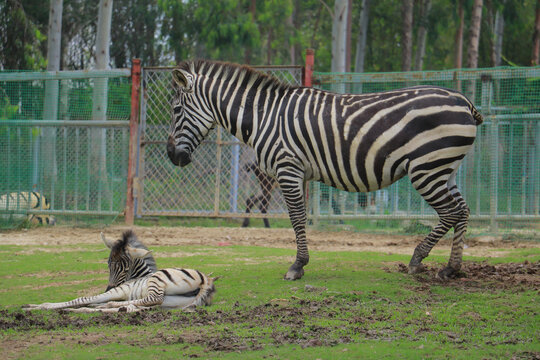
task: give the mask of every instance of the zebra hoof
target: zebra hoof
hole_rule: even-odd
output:
[[[298,269],[300,270],[294,269],[289,269],[287,273],[285,274],[284,279],[287,280],[291,281],[299,279],[304,275],[304,271],[303,268]]]
[[[417,265],[409,265],[408,273],[412,275],[413,274],[418,274],[427,271],[427,268],[421,263]]]
[[[445,280],[454,279],[458,277],[460,273],[460,271],[448,266],[447,266],[437,273],[437,277],[442,280]]]

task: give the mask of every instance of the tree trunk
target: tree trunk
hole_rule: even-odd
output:
[[[467,67],[472,69],[477,68],[478,62],[478,51],[480,35],[481,21],[482,16],[483,0],[474,0],[473,10],[472,14],[470,32],[469,42],[468,49]]]
[[[108,192],[106,165],[106,129],[94,128],[91,133],[91,165],[94,170],[93,175],[93,183],[97,187],[96,202],[97,210],[100,210],[102,194]],[[110,60],[109,51],[113,0],[100,0],[98,15],[98,23],[96,39],[96,51],[95,55],[96,65],[96,69],[101,70],[108,69]],[[107,78],[101,78],[99,79],[94,79],[92,119],[96,121],[103,121],[107,120],[107,98],[108,82]]]
[[[422,70],[425,53],[427,36],[428,26],[428,18],[431,7],[431,0],[423,0],[422,2],[418,33],[417,38],[417,49],[415,59],[415,70],[420,71]]]
[[[540,0],[537,0],[536,8],[535,23],[535,27],[533,37],[532,55],[531,62],[532,66],[540,64]]]
[[[346,27],[346,38],[345,67],[345,71],[347,72],[351,72],[351,41],[352,19],[352,0],[348,0],[347,8]]]
[[[459,20],[458,26],[455,37],[456,50],[455,51],[455,65],[454,63],[456,69],[461,69],[462,67],[463,40],[464,20],[464,8],[463,4],[464,0],[458,0],[458,22]],[[458,79],[456,85],[456,89],[461,92],[461,81],[462,80]]]
[[[458,14],[459,22],[455,38],[456,49],[455,56],[455,68],[458,69],[462,68],[462,63],[463,43],[464,21],[464,9],[463,4],[464,0],[458,0]]]
[[[348,6],[348,0],[335,0],[334,13],[332,32],[332,57],[331,72],[345,72],[346,66],[346,42],[347,28]]]
[[[412,49],[413,11],[413,0],[403,0],[402,3],[403,28],[402,35],[402,71],[411,71]]]
[[[61,46],[61,33],[63,4],[63,0],[51,0],[50,5],[48,35],[47,60],[47,71],[60,71]],[[43,130],[43,138],[41,142],[42,158],[38,163],[42,164],[44,175],[44,181],[53,192],[55,182],[57,177],[56,148],[56,128],[52,127],[45,127]],[[58,120],[59,80],[48,80],[45,84],[45,94],[43,116],[43,120]],[[49,195],[51,198],[54,194]]]
[[[251,15],[251,20],[254,24],[256,21],[256,0],[251,0],[250,2],[249,11]],[[250,47],[246,47],[245,53],[244,56],[244,63],[246,64],[250,64],[251,62],[252,51]]]
[[[294,65],[301,60],[302,56],[299,44],[296,38],[300,28],[299,17],[301,3],[300,0],[295,0],[293,3],[293,10],[288,22],[291,28],[291,35],[289,39],[290,57],[290,64]]]
[[[336,0],[335,2],[333,19],[332,36],[332,55],[331,72],[346,72],[347,32],[348,7],[349,1],[347,0]],[[334,91],[343,93],[345,91],[344,84],[341,84],[333,89]]]
[[[359,73],[364,72],[364,66],[366,46],[367,34],[369,19],[369,14],[370,0],[362,0],[362,7],[360,17],[360,30],[357,39],[356,51],[355,62],[355,72]]]
[[[503,43],[504,25],[503,9],[497,9],[493,26],[493,32],[492,55],[492,62],[493,66],[501,66],[502,46]],[[505,1],[502,2],[502,8],[505,4]]]

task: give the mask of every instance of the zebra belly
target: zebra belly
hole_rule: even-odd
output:
[[[162,308],[167,309],[183,308],[193,303],[193,302],[196,298],[195,296],[191,297],[180,296],[170,295],[166,295],[162,304],[161,305]]]

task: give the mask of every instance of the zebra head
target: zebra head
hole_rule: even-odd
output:
[[[111,250],[108,261],[109,273],[109,281],[106,290],[107,291],[132,279],[140,278],[151,274],[157,271],[157,267],[154,259],[150,252],[136,237],[132,231],[126,231],[120,240],[114,241],[107,239],[102,232],[101,237],[106,246]]]
[[[172,74],[174,82],[175,94],[173,98],[173,116],[171,128],[167,144],[167,152],[170,159],[174,165],[183,167],[187,165],[191,162],[191,156],[193,152],[208,134],[211,129],[215,126],[216,122],[211,112],[206,106],[204,101],[201,101],[203,97],[196,87],[196,75],[188,63],[183,63],[181,67],[173,70]]]

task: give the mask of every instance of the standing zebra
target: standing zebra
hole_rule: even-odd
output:
[[[463,158],[472,147],[478,126],[482,123],[482,116],[465,96],[453,90],[430,86],[421,86],[385,92],[359,95],[338,94],[311,88],[289,86],[281,83],[273,78],[243,66],[200,60],[182,63],[172,72],[175,88],[173,103],[173,121],[167,145],[168,155],[173,164],[183,167],[190,163],[193,152],[213,127],[219,125],[255,150],[257,161],[261,170],[276,179],[283,193],[296,237],[297,251],[296,260],[285,275],[285,279],[292,280],[303,277],[303,268],[309,261],[305,230],[306,218],[304,199],[306,182],[310,180],[320,181],[339,189],[357,192],[367,192],[381,189],[408,175],[414,187],[438,214],[440,222],[416,248],[409,265],[409,274],[420,271],[422,261],[441,237],[453,226],[454,236],[449,263],[438,275],[443,279],[455,276],[461,267],[464,237],[468,221],[469,210],[456,185],[456,172]]]
[[[79,308],[87,305],[98,306],[99,309],[90,309],[86,308],[78,309],[79,312],[105,311],[116,312],[125,307],[125,311],[132,312],[154,306],[159,306],[165,309],[182,309],[205,305],[210,305],[215,289],[213,282],[216,278],[211,278],[196,270],[191,269],[171,268],[157,270],[154,258],[151,253],[136,237],[131,231],[125,231],[121,240],[115,241],[110,241],[101,234],[102,240],[112,250],[109,256],[108,265],[110,274],[109,285],[104,293],[98,295],[78,298],[67,302],[35,304],[25,305],[24,310],[49,309],[66,309]]]

